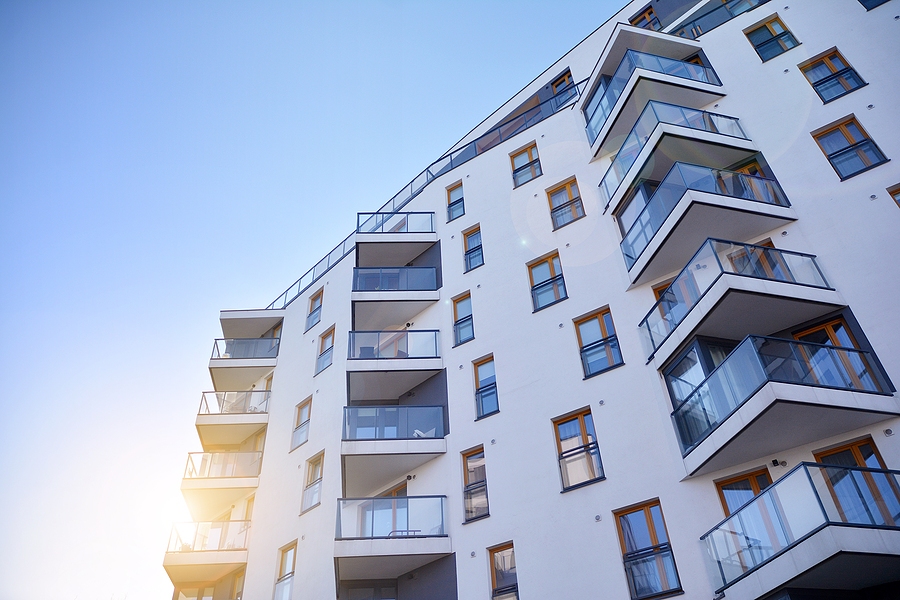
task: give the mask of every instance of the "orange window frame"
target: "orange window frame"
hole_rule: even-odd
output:
[[[813,134],[814,139],[822,152],[828,157],[835,153],[829,154],[822,144],[820,139],[835,131],[840,131],[849,147],[857,143],[867,140],[871,140],[868,134],[855,117],[850,117],[832,126]],[[854,125],[863,137],[857,140],[849,128],[850,125]],[[861,157],[864,163],[869,166],[866,158]]]
[[[595,433],[588,432],[586,427],[585,416],[592,415],[589,407],[578,412],[555,418],[551,421],[553,422],[558,453],[561,454],[564,452],[561,442],[559,429],[559,425],[569,422],[577,418],[579,426],[582,442],[581,446],[593,443],[597,439],[588,439],[596,437]]]
[[[552,83],[552,90],[554,94],[569,86],[573,84],[573,79],[571,74],[568,70],[567,72],[557,79]]]
[[[474,368],[475,382],[477,391],[487,386],[480,386],[481,380],[479,374],[479,368],[490,363],[494,363],[494,358],[492,354],[473,363]],[[496,380],[496,368],[494,376]]]
[[[602,308],[574,321],[577,338],[580,348],[584,348],[586,344],[582,338],[581,331],[579,326],[592,320],[597,320],[599,324],[602,337],[601,339],[605,339],[615,334],[615,327],[612,318],[610,308]],[[607,326],[606,321],[603,317],[609,314],[609,320],[612,325],[612,331],[610,332]]]
[[[505,544],[498,546],[489,549],[489,556],[491,572],[491,581],[492,591],[497,589],[497,572],[495,556],[504,552],[511,551],[512,561],[514,565],[515,559],[514,544],[510,542]]]
[[[312,395],[296,406],[296,413],[295,428],[299,427],[311,419],[311,413]],[[304,409],[306,409],[306,417],[304,420],[303,415]]]
[[[295,571],[297,543],[295,540],[294,542],[280,549],[279,570],[278,581],[288,576],[293,575]],[[285,560],[289,557],[289,561]],[[290,563],[289,568],[288,567],[288,562]]]
[[[581,214],[579,214],[579,204],[574,200],[580,200],[580,193],[576,179],[574,177],[546,191],[551,213],[555,210],[563,206],[568,203],[571,203],[569,207],[572,215],[571,221],[573,221],[584,216],[583,205],[581,208]],[[554,207],[554,196],[563,191],[566,193],[566,201]]]
[[[486,482],[486,468],[484,468],[484,475],[482,479],[473,479],[471,472],[478,468],[470,469],[469,464],[469,459],[476,458],[480,455],[483,460],[484,458],[484,449],[482,445],[462,453],[464,473],[464,486],[468,486],[472,484]]]
[[[470,238],[473,235],[477,233],[480,234],[480,225],[476,225],[462,232],[464,244],[464,250],[467,252],[483,245],[480,243],[477,245],[469,246]]]
[[[319,290],[314,294],[310,297],[309,304],[309,308],[308,315],[313,313],[316,309],[321,307],[322,303],[324,290]]]
[[[334,340],[335,328],[333,327],[321,335],[320,340],[320,348],[319,357],[334,346]]]
[[[655,31],[656,29],[652,26],[653,20],[657,18],[653,9],[652,6],[648,6],[645,10],[634,16],[629,20],[630,24],[636,27],[650,29]]]
[[[547,282],[562,274],[562,270],[561,263],[558,252],[554,252],[554,253],[526,264],[528,270],[532,289],[537,285]],[[548,279],[536,283],[534,279],[534,268],[544,264],[549,264],[550,276]],[[556,263],[559,263],[559,272],[556,272]]]
[[[767,468],[763,468],[758,470],[729,478],[715,482],[716,487],[719,498],[726,516],[730,516],[732,514],[727,504],[723,487],[743,481],[749,481],[754,497],[763,491],[759,486],[757,478],[764,474],[768,481],[768,486],[771,486],[772,482],[771,476]]]
[[[471,305],[471,296],[470,292],[466,292],[458,297],[453,298],[453,309],[454,323],[458,323],[461,318],[472,316]],[[461,302],[468,299],[470,303],[470,313],[461,317],[459,316],[458,307]]]

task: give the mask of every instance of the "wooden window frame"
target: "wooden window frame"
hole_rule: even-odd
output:
[[[617,361],[610,344],[614,341],[617,345],[617,336],[614,323],[609,306],[605,306],[589,313],[573,319],[574,328],[584,371],[586,379],[600,374],[625,363],[621,358],[621,349],[619,349],[619,356]],[[583,358],[583,352],[587,347],[605,341],[608,367],[599,371],[588,373],[586,364]],[[596,319],[600,327],[601,338],[586,345],[582,337],[580,326]],[[605,319],[603,318],[608,315],[612,331],[610,332]]]
[[[511,550],[512,551],[513,561],[515,556],[514,543],[511,541],[500,545],[488,548],[489,558],[489,563],[491,575],[491,584],[492,596],[498,591],[497,584],[497,575],[494,557],[499,553]],[[517,580],[516,584],[512,584],[507,587],[509,592],[516,591],[517,593]],[[516,587],[513,589],[513,585]]]
[[[484,468],[484,475],[483,479],[477,480],[471,480],[469,470],[469,459],[480,454],[482,458],[486,462],[486,458],[483,444],[472,448],[461,453],[463,473],[464,490],[463,488],[464,503],[468,492],[483,487],[486,501],[487,501],[487,486],[486,463]],[[465,523],[473,522],[490,516],[488,502],[487,513],[470,518],[466,516],[466,508],[464,504],[464,513]]]
[[[307,489],[314,484],[322,481],[324,476],[324,452],[320,452],[307,460],[307,469],[304,489]],[[313,480],[314,469],[317,467],[319,471],[319,476]]]
[[[459,199],[455,200],[452,199],[452,194],[457,190],[463,191],[463,182],[460,181],[446,188],[447,200],[447,221],[448,223],[465,215],[464,194]],[[462,212],[454,217],[451,217],[450,207],[457,202],[460,202],[462,207]]]
[[[647,6],[629,19],[629,23],[633,26],[653,31],[659,31],[661,27],[659,20],[654,11],[651,4]]]
[[[464,258],[465,267],[464,272],[468,272],[478,268],[484,265],[483,246],[483,239],[479,223],[472,226],[461,232],[463,238]],[[480,263],[470,267],[470,253],[474,253],[477,249],[481,254]],[[476,246],[469,247],[469,237],[475,233],[479,233],[479,239],[480,243]]]
[[[745,480],[749,481],[751,485],[751,489],[754,497],[765,491],[759,487],[756,477],[764,474],[768,479],[769,483],[766,489],[771,486],[773,482],[770,474],[767,468],[764,467],[757,470],[726,478],[715,482],[718,495],[726,517],[732,514],[727,504],[723,488],[728,485]]]
[[[328,350],[334,347],[335,328],[333,325],[329,330],[325,331],[320,337],[319,352],[319,357],[323,354]],[[326,348],[325,343],[326,339],[330,339],[330,344]]]
[[[743,30],[743,32],[762,61],[766,62],[779,56],[800,45],[800,43],[793,34],[789,27],[786,26],[780,16],[776,14],[771,16],[763,21]],[[778,40],[778,44],[782,51],[765,59],[758,48],[774,40]],[[772,37],[757,44],[750,39],[750,35],[764,28],[770,33]],[[785,34],[795,42],[793,46],[788,47],[779,37]],[[784,31],[779,33],[773,29],[772,24],[777,22],[782,27]]]
[[[595,427],[591,432],[587,431],[585,417],[589,415],[593,426],[593,416],[589,406],[555,418],[551,420],[553,427],[557,450],[557,458],[559,465],[563,492],[576,489],[605,479],[605,475],[599,455],[599,447]],[[597,455],[598,471],[592,473],[591,477],[583,481],[566,486],[562,470],[563,452],[572,452],[579,449],[586,454],[592,453],[591,445]],[[560,435],[559,426],[572,421],[577,419],[582,444],[573,448],[563,449]],[[592,472],[596,466],[590,461]]]
[[[488,363],[494,363],[494,358],[492,353],[473,362],[473,370],[475,390],[475,394],[476,398],[483,390],[493,386],[496,394],[496,365],[494,364],[494,377],[495,381],[482,386],[479,374],[479,368]],[[497,409],[489,412],[479,413],[479,406],[476,406],[476,420],[478,420],[499,413],[499,396],[497,399]]]
[[[473,362],[476,390],[477,391],[491,384],[487,384],[486,386],[479,386],[480,380],[478,372],[479,368],[483,365],[485,365],[490,362],[494,362],[493,353],[487,356],[477,360]],[[496,367],[495,369],[495,379],[496,377]]]
[[[454,347],[468,342],[475,339],[474,332],[474,327],[472,303],[471,295],[470,291],[467,291],[451,299],[453,307],[454,339]],[[458,334],[457,327],[463,319],[467,318],[472,319],[472,335],[470,338],[461,341]],[[469,300],[470,311],[469,314],[462,317],[459,316],[458,307],[459,303],[467,299]]]
[[[511,165],[514,182],[514,188],[519,187],[539,177],[543,174],[540,165],[540,159],[536,141],[510,154]],[[523,170],[530,165],[531,176],[524,181],[518,182],[516,178],[516,173],[518,169]],[[516,158],[524,154],[527,154],[528,159],[522,166],[517,168],[515,164]]]
[[[276,581],[281,581],[295,574],[296,564],[297,547],[298,545],[296,539],[294,541],[279,549],[279,554],[278,575]],[[285,556],[290,552],[291,560],[290,569],[286,570]]]
[[[304,332],[309,331],[312,327],[321,322],[321,313],[323,305],[324,295],[324,288],[321,288],[309,297],[308,310],[306,321],[306,327]]]
[[[888,193],[900,208],[900,183],[890,187],[886,189],[887,193]]]
[[[295,429],[310,421],[311,419],[311,406],[314,397],[310,396],[301,402],[296,405]],[[301,421],[302,412],[305,407],[309,407],[308,408],[307,416],[305,420]]]
[[[861,453],[859,447],[867,444],[871,446],[878,461],[882,469],[886,469],[885,463],[881,454],[871,435],[860,438],[821,450],[814,452],[813,454],[815,462],[824,464],[823,459],[831,455],[850,450],[857,462],[857,466],[867,468]]]
[[[858,120],[855,115],[851,114],[845,118],[810,133],[811,134],[819,148],[826,157],[838,176],[843,181],[867,171],[889,161],[865,129]],[[839,172],[832,159],[836,155],[843,153],[857,145],[863,144],[868,141],[884,159],[880,161],[870,162],[868,155],[857,152],[857,155],[865,166],[857,171],[844,175]],[[829,154],[820,139],[835,131],[840,131],[848,145]],[[856,127],[862,136],[861,140],[853,141],[853,135],[848,128],[851,124]]]
[[[792,338],[802,343],[802,338],[818,331],[825,331],[829,340],[834,347],[840,348],[848,346],[842,346],[834,331],[834,325],[841,324],[850,340],[853,349],[862,350],[848,323],[843,317],[839,316],[819,323],[815,325],[793,333]],[[861,389],[866,389],[858,375],[857,366],[850,363],[845,353],[840,353],[839,358],[844,369],[851,378],[853,385]],[[860,360],[864,362],[865,370],[870,373],[870,377],[875,380],[872,367],[864,355],[859,355]],[[810,373],[815,380],[815,373],[810,364],[811,359],[804,350],[801,354],[803,359],[810,367]]]
[[[672,554],[673,566],[675,563],[670,538],[660,500],[656,498],[651,500],[613,511],[621,550],[623,554],[623,558],[630,553],[648,549],[642,548],[629,551],[626,544],[620,517],[640,511],[643,513],[650,537],[651,545],[647,548],[656,548],[666,545]],[[650,509],[655,506],[659,507],[660,517],[662,521],[666,542],[659,543],[659,534],[653,521],[653,517]],[[678,581],[678,587],[665,589],[657,595],[641,597],[643,598],[667,596],[682,592],[682,584],[675,565],[675,575]],[[665,587],[668,583],[664,576],[666,571],[664,567],[660,567],[661,558],[657,557],[657,569],[661,576],[660,584]]]
[[[573,85],[574,81],[570,71],[566,71],[563,75],[554,80],[551,85],[551,89],[554,95]]]
[[[558,251],[554,251],[539,258],[526,263],[529,279],[531,285],[532,297],[534,312],[541,310],[558,303],[568,298],[560,256]],[[558,278],[562,282],[563,294],[560,294],[558,282],[553,284],[555,300],[539,307],[536,306],[535,302],[534,291],[536,287],[552,282]],[[549,264],[550,275],[548,279],[536,283],[534,279],[534,273],[533,268],[543,264]],[[557,274],[554,259],[559,263],[559,271]]]
[[[799,64],[798,67],[813,88],[825,104],[831,102],[867,85],[868,85],[835,46],[816,56]],[[816,85],[843,71],[850,72],[861,82],[858,86],[851,87],[850,83],[843,77],[836,78],[844,89],[842,93],[826,100],[822,95]],[[815,81],[811,80],[809,72],[819,63],[823,63],[829,70],[831,74]],[[836,56],[845,66],[839,69],[834,64],[832,60]]]
[[[566,226],[586,216],[576,177],[574,176],[545,191],[546,193],[554,231]],[[554,212],[566,207],[568,206],[571,218],[558,226],[554,217]],[[555,207],[553,204],[553,196],[564,190],[566,194],[566,201]],[[573,187],[579,193],[573,195]]]

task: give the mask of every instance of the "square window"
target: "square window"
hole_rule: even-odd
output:
[[[306,327],[305,331],[307,331],[320,322],[323,296],[323,289],[321,289],[311,296],[309,302],[309,310],[306,322]]]
[[[765,62],[799,45],[799,43],[778,17],[774,17],[760,26],[745,32],[745,34],[754,47],[761,59]]]
[[[481,234],[479,226],[476,226],[464,232],[463,231],[464,243],[464,249],[465,271],[468,272],[484,264]]]
[[[478,419],[497,413],[499,409],[494,362],[492,355],[486,358],[476,362],[474,365],[476,388],[475,396],[476,400],[476,414]]]
[[[312,397],[311,396],[296,406],[296,410],[295,427],[292,434],[291,443],[291,450],[295,449],[306,442],[308,439],[311,410]]]
[[[799,67],[825,104],[867,84],[862,79],[836,49],[832,49],[813,59],[802,63]]]
[[[453,300],[454,319],[454,345],[459,345],[474,339],[474,331],[472,314],[471,295],[467,292],[463,295],[458,297]]]
[[[559,467],[564,491],[592,482],[602,480],[604,476],[591,413],[588,408],[575,414],[558,418],[553,421],[556,437]]]
[[[324,452],[310,459],[307,463],[307,468],[306,483],[302,499],[301,512],[304,512],[320,504],[321,500],[321,489],[323,474]]]
[[[716,482],[716,487],[726,515],[729,516],[773,483],[767,469],[764,468],[753,472]]]
[[[447,200],[448,204],[447,209],[447,222],[449,222],[464,215],[465,211],[463,191],[463,186],[461,182],[447,189]]]
[[[556,252],[551,255],[528,264],[528,268],[531,285],[531,289],[534,311],[538,311],[567,298],[565,285],[559,257]]]
[[[629,22],[636,27],[647,29],[654,31],[658,31],[662,28],[659,20],[655,14],[652,7],[648,6],[646,9],[629,19]]]
[[[855,119],[852,117],[812,135],[842,181],[883,163],[888,160]]]
[[[673,554],[668,539],[660,503],[656,500],[638,506],[614,512],[631,598],[635,600],[670,594],[681,589]]]
[[[582,200],[581,200],[576,180],[574,178],[552,189],[547,192],[548,199],[550,206],[550,212],[554,230],[558,229],[572,222],[585,216]]]
[[[511,155],[511,159],[513,172],[514,187],[518,187],[542,174],[541,167],[536,144],[532,143],[531,145]]]
[[[332,360],[334,341],[334,326],[320,337],[319,352],[316,363],[315,375],[317,374],[332,364]]]
[[[591,377],[611,368],[623,364],[623,360],[620,352],[613,322],[609,309],[603,309],[575,320],[575,326],[585,378]]]
[[[485,457],[483,447],[479,446],[462,454],[464,471],[464,498],[465,520],[467,522],[489,516],[489,508],[486,484]]]
[[[492,589],[492,600],[518,600],[516,567],[514,549],[512,542],[489,549]]]

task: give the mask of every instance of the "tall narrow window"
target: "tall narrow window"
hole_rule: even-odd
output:
[[[320,504],[321,500],[321,485],[323,477],[324,452],[310,459],[307,463],[306,485],[303,493],[301,511],[302,513]]]
[[[467,272],[483,265],[484,263],[480,227],[476,226],[464,232],[463,231],[464,241],[464,245],[465,271]]]
[[[513,172],[514,187],[517,187],[541,175],[542,174],[541,167],[536,144],[531,144],[530,146],[511,155],[511,159]]]
[[[726,516],[730,516],[734,511],[741,507],[754,497],[766,489],[772,482],[771,478],[767,469],[761,469],[757,471],[717,482],[716,485]]]
[[[851,118],[812,135],[839,176],[843,180],[886,162],[887,159],[874,142],[870,139],[855,118]]]
[[[242,600],[243,596],[243,592],[245,576],[245,570],[242,569],[234,576],[232,588],[232,593],[229,600]]]
[[[565,285],[559,255],[555,253],[551,255],[528,264],[533,304],[535,312],[567,298]]]
[[[476,410],[477,418],[488,416],[499,412],[499,408],[494,363],[492,355],[475,363],[474,366],[476,386],[475,399],[476,397]]]
[[[459,345],[474,339],[474,332],[472,312],[471,297],[468,292],[463,295],[458,297],[453,300],[454,319],[454,344]]]
[[[320,322],[323,296],[323,290],[320,290],[311,296],[309,302],[309,310],[306,322],[306,332],[315,325]]]
[[[290,545],[281,549],[280,551],[278,575],[275,588],[274,600],[290,600],[292,595],[292,584],[295,568],[296,552],[297,544],[295,542]]]
[[[576,414],[558,418],[553,421],[556,435],[558,458],[563,490],[568,490],[592,482],[602,480],[604,476],[591,413],[588,408]]]
[[[465,211],[463,189],[463,185],[461,182],[447,189],[447,200],[448,204],[447,209],[447,221],[449,222],[464,215]]]
[[[760,26],[745,32],[747,37],[760,57],[764,62],[787,51],[792,48],[796,47],[799,43],[778,17],[774,17]]]
[[[582,200],[581,200],[576,180],[574,178],[547,192],[550,208],[553,230],[558,229],[572,222],[585,216]]]
[[[492,594],[492,600],[518,600],[517,576],[513,542],[489,549],[491,572]]]
[[[837,509],[843,521],[849,523],[878,525],[895,527],[900,524],[900,492],[895,477],[874,471],[860,471],[855,468],[862,468],[884,470],[886,467],[871,437],[866,438],[814,454],[816,462],[828,465],[824,470],[826,481]]]
[[[296,406],[296,410],[295,427],[292,434],[291,443],[291,450],[295,449],[306,442],[308,439],[311,410],[312,397],[311,396]]]
[[[673,554],[670,546],[659,501],[652,501],[645,504],[615,512],[616,521],[631,598],[637,600],[670,593],[681,589]]]
[[[640,13],[632,17],[629,21],[634,26],[654,31],[658,31],[662,28],[659,20],[655,14],[652,7],[649,6]]]
[[[332,358],[334,342],[334,329],[333,327],[320,336],[319,353],[317,358],[315,374],[317,374],[332,364]]]
[[[844,95],[866,84],[835,48],[819,56],[801,64],[800,68],[821,99],[826,103]]]
[[[575,321],[576,330],[585,378],[591,377],[613,367],[623,363],[611,315],[609,309],[602,309]]]
[[[486,481],[485,459],[483,447],[479,447],[463,453],[464,473],[464,497],[465,521],[467,522],[489,516],[489,508]]]

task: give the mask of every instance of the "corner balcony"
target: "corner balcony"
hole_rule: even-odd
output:
[[[344,458],[345,493],[351,496],[359,495],[377,488],[386,482],[396,480],[412,470],[446,452],[446,441],[444,437],[444,406],[421,406],[393,405],[389,406],[350,406],[344,408],[343,431],[341,453]]]
[[[410,496],[403,497],[347,498],[338,500],[334,554],[337,564],[337,578],[341,580],[392,579],[452,553],[451,542],[446,529],[446,496]]]
[[[266,390],[248,391],[203,392],[196,422],[196,427],[203,447],[238,444],[265,428],[268,422],[267,407],[271,391]]]
[[[193,518],[199,521],[209,520],[216,517],[257,488],[262,459],[262,452],[214,452],[210,453],[189,453],[181,490]]]
[[[797,219],[778,181],[726,170],[676,162],[648,199],[639,187],[625,202],[616,217],[624,234],[620,246],[632,284],[639,285],[658,278],[679,268],[706,238],[735,239],[752,239]]]
[[[735,599],[759,599],[787,587],[835,590],[860,590],[900,580],[900,471],[802,463],[701,537],[712,561],[715,591]]]
[[[227,338],[215,340],[209,365],[210,373],[215,390],[233,390],[248,389],[257,381],[269,373],[276,365],[280,342],[280,338]]]
[[[424,266],[422,267],[371,267],[354,269],[351,299],[353,304],[355,326],[366,330],[380,330],[393,324],[406,322],[439,300],[437,268]]]
[[[347,366],[351,401],[362,400],[381,400],[387,398],[396,398],[439,372],[444,366],[440,355],[439,332],[435,330],[391,330],[387,331],[350,331],[349,336],[349,359]]]
[[[749,158],[757,152],[755,146],[743,130],[737,118],[656,101],[649,101],[615,157],[599,185],[601,196],[606,202],[606,207],[617,213],[632,184],[641,180],[662,181],[677,159],[714,168],[723,168]]]
[[[250,521],[222,521],[216,522],[179,523],[173,526],[163,565],[173,584],[201,583],[217,581],[239,568],[247,565],[247,544],[249,533]]]
[[[405,265],[437,242],[434,213],[418,212],[395,212],[389,213],[377,212],[375,213],[358,213],[358,222],[356,231],[357,261],[358,266],[397,265]]]
[[[748,336],[728,356],[671,414],[689,476],[717,471],[753,460],[770,457],[784,450],[858,429],[900,415],[900,402],[893,396],[886,378],[871,354],[854,348],[837,347],[761,336]]]
[[[648,360],[655,360],[660,367],[689,339],[698,336],[737,340],[751,334],[769,334],[814,319],[845,305],[842,298],[830,287],[812,255],[722,240],[708,239],[667,289],[639,325],[649,352]]]

